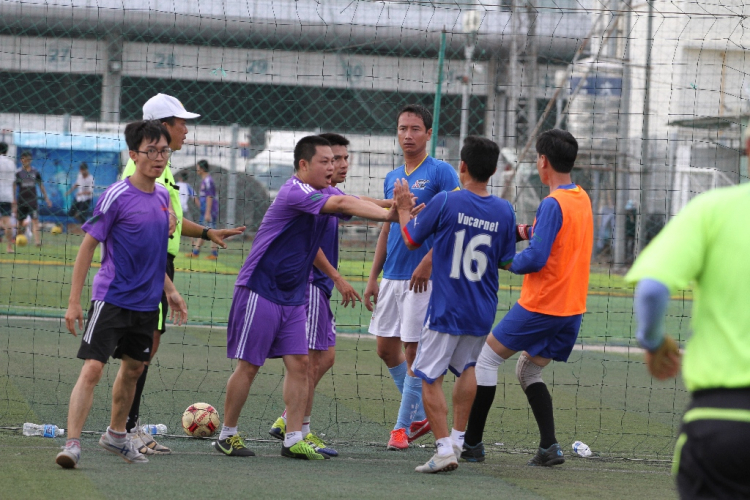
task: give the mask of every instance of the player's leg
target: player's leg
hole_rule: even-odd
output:
[[[235,369],[227,381],[225,400],[224,419],[219,438],[214,443],[214,449],[228,456],[255,456],[254,452],[247,448],[238,431],[238,423],[241,412],[248,397],[250,389],[260,366],[253,364],[242,359],[238,359]]]
[[[128,355],[123,355],[120,367],[114,382],[112,390],[112,407],[110,429],[120,434],[125,438],[125,426],[127,419],[127,414],[133,399],[135,392],[135,385],[143,370],[144,362],[130,358]]]
[[[148,433],[142,431],[140,424],[140,405],[142,401],[142,396],[148,374],[151,359],[153,359],[159,348],[161,336],[166,330],[166,320],[168,313],[168,302],[163,292],[160,304],[158,321],[156,328],[153,332],[153,339],[149,359],[145,364],[143,371],[136,384],[135,395],[128,416],[126,427],[129,439],[133,440],[134,444],[140,452],[147,455],[162,454],[171,454],[171,449],[159,443]],[[168,253],[167,258],[166,275],[174,281],[174,257]]]
[[[405,355],[407,363],[407,374],[405,378],[404,387],[396,428],[404,428],[408,430],[408,441],[411,442],[430,431],[430,420],[426,418],[422,402],[422,384],[420,379],[413,374],[412,366],[416,355],[418,343],[424,327],[424,321],[428,306],[431,292],[431,281],[428,282],[427,291],[419,293],[408,290],[409,282],[403,281],[405,287],[402,294],[403,306],[401,317],[401,330],[400,335],[405,347]]]
[[[383,279],[381,283],[376,306],[368,329],[369,333],[376,335],[376,352],[388,369],[399,392],[403,394],[404,379],[407,373],[407,365],[403,350],[403,345],[400,337],[401,301],[403,285],[402,281]]]
[[[475,446],[473,455],[465,446],[465,433],[470,414],[477,390],[477,383],[475,366],[485,344],[486,336],[461,336],[453,350],[453,354],[450,360],[449,369],[458,376],[452,393],[453,409],[453,426],[451,430],[451,439],[457,458],[462,457],[470,461],[480,461],[484,460],[483,446]]]
[[[7,205],[7,211],[5,208],[2,217],[2,224],[6,240],[6,249],[7,253],[14,253],[13,244],[13,228],[11,223],[10,212],[10,203],[6,203],[2,205]]]
[[[287,419],[285,436],[281,451],[281,455],[285,457],[312,460],[321,460],[329,457],[315,451],[311,445],[305,441],[302,432],[302,424],[307,403],[308,387],[308,345],[306,337],[307,308],[304,304],[297,306],[278,306],[280,311],[279,318],[281,319],[275,336],[266,354],[267,358],[282,358],[286,368],[286,374],[284,379],[283,396],[286,408]]]
[[[145,364],[150,358],[150,349],[153,343],[153,331],[157,324],[159,314],[158,310],[147,312],[122,310],[123,324],[116,329],[119,334],[118,344],[112,356],[122,360],[112,390],[112,410],[110,426],[99,441],[99,445],[106,450],[119,456],[129,463],[145,463],[149,460],[141,453],[133,440],[128,438],[126,428],[128,412],[133,402],[137,382],[142,373]]]
[[[565,460],[556,438],[552,400],[548,389],[541,376],[543,368],[552,360],[539,356],[530,357],[527,352],[523,352],[519,357],[516,367],[516,375],[532,410],[540,432],[540,444],[536,454],[528,464],[547,466],[562,464]]]
[[[81,452],[80,441],[81,432],[93,404],[94,390],[102,376],[104,366],[110,357],[115,352],[119,337],[114,328],[119,325],[122,320],[120,313],[121,309],[101,301],[92,301],[87,317],[86,325],[81,340],[81,344],[77,356],[84,361],[79,377],[71,393],[68,412],[67,435],[67,441],[63,451],[56,456],[56,463],[65,468],[74,468],[79,461]]]
[[[442,385],[443,379],[459,337],[425,329],[423,333],[413,368],[423,386],[422,391],[424,408],[435,438],[436,452],[428,462],[416,468],[417,472],[431,473],[451,471],[458,467],[457,458],[452,443],[447,421],[448,409]]]
[[[265,299],[244,286],[235,286],[227,327],[227,358],[237,360],[237,364],[227,383],[223,426],[219,438],[214,444],[216,450],[228,456],[254,456],[253,452],[246,447],[237,429],[239,418],[258,370],[266,360],[280,325],[282,312],[280,306]]]
[[[504,361],[517,352],[507,348],[495,337],[495,332],[499,329],[504,329],[507,323],[506,318],[512,318],[512,311],[494,328],[493,333],[489,335],[478,356],[475,371],[475,376],[477,383],[476,393],[471,409],[465,435],[464,450],[461,457],[470,462],[479,462],[484,461],[485,457],[483,441],[483,436],[488,415],[494,400],[498,379],[498,368]]]
[[[41,233],[40,224],[38,216],[38,212],[36,209],[31,213],[32,223],[32,229],[36,248],[37,247],[41,247],[42,245]]]
[[[564,463],[564,454],[556,439],[552,398],[547,387],[542,378],[542,370],[553,360],[566,362],[575,344],[581,323],[582,314],[566,317],[556,317],[533,313],[525,326],[529,332],[539,332],[530,334],[525,337],[535,340],[528,341],[524,347],[524,353],[519,357],[516,368],[516,375],[526,395],[538,425],[540,433],[540,443],[538,451],[528,465],[537,465],[550,466]]]

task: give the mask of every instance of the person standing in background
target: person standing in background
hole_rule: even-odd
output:
[[[15,189],[14,185],[16,168],[14,163],[11,159],[7,157],[8,149],[8,144],[4,142],[0,142],[0,216],[2,219],[2,227],[4,231],[7,243],[7,253],[14,253],[13,244],[14,240],[13,231],[14,225],[11,220],[11,217],[16,210]]]

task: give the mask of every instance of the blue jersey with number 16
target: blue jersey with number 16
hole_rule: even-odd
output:
[[[445,334],[481,336],[487,335],[491,330],[497,306],[498,268],[512,262],[515,254],[515,217],[511,204],[507,201],[494,196],[482,197],[466,190],[437,194],[419,215],[409,222],[405,229],[407,237],[413,245],[419,245],[434,234],[432,271],[433,287],[426,317],[428,328]]]

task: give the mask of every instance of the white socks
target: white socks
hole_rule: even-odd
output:
[[[455,429],[451,429],[451,436],[452,443],[459,447],[459,449],[463,449],[465,432],[463,431],[459,431]]]
[[[236,434],[237,434],[237,427],[229,427],[223,424],[222,429],[219,438],[219,440],[223,440]]]
[[[436,440],[436,451],[438,456],[447,456],[455,454],[452,447],[452,439],[449,437]]]
[[[291,447],[298,442],[302,441],[303,437],[302,432],[298,431],[293,432],[286,432],[283,446],[287,448]]]

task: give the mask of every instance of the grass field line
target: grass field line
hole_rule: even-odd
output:
[[[577,342],[573,350],[599,352],[607,352],[620,354],[637,353],[642,353],[644,349],[634,346],[622,346],[598,344],[584,344]],[[18,316],[0,313],[0,317],[10,320],[27,321],[42,321],[62,323],[63,317],[46,317],[24,316]],[[375,341],[377,336],[370,334],[346,333],[336,333],[337,337],[359,340]],[[213,325],[189,324],[185,327],[204,329],[226,329],[226,325]]]

